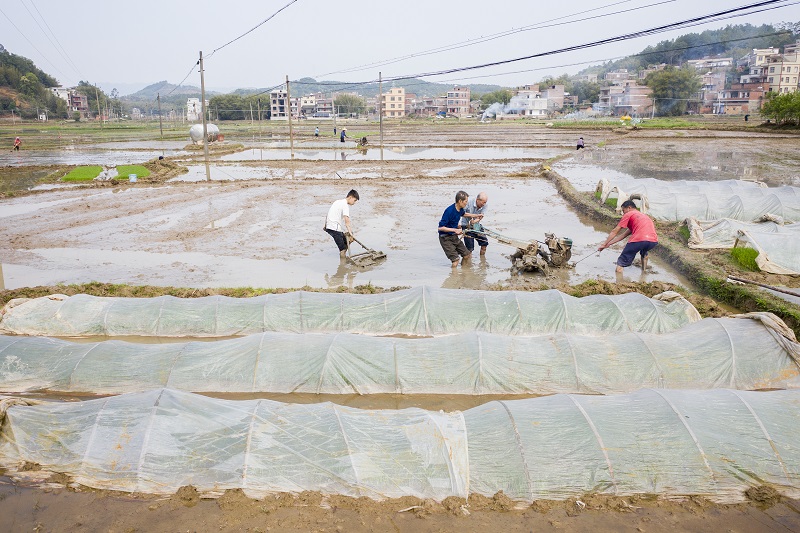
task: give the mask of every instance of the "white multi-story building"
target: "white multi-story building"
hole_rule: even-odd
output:
[[[289,113],[292,113],[291,105],[288,101],[286,89],[271,90],[270,97],[270,120],[289,120]]]
[[[199,98],[188,98],[187,101],[187,114],[186,112],[187,121],[193,122],[195,121],[202,120],[203,107],[201,106],[201,102]],[[206,107],[208,106],[208,101],[205,101]]]
[[[526,85],[519,88],[507,107],[511,112],[522,116],[541,117],[545,117],[558,110],[562,109],[565,96],[563,85],[551,85],[542,90],[539,85]]]
[[[316,95],[313,94],[300,97],[300,111],[301,115],[308,117],[313,115],[316,111]]]
[[[69,103],[70,90],[60,86],[56,87],[51,87],[50,90],[56,97],[60,98],[66,102]]]
[[[549,114],[549,108],[547,98],[543,96],[539,89],[539,85],[525,85],[518,89],[506,108],[521,116],[536,117],[547,117]]]
[[[733,57],[727,57],[725,58],[704,58],[693,60],[688,60],[687,64],[694,67],[697,70],[707,70],[717,68],[727,68],[733,65]]]
[[[767,58],[767,62],[764,66],[766,81],[769,85],[769,92],[776,92],[782,94],[792,93],[800,89],[800,39],[794,44],[785,46],[783,55],[772,55]]]
[[[749,68],[749,73],[741,76],[739,81],[743,84],[747,83],[760,82],[766,81],[764,67],[767,63],[770,56],[779,55],[779,48],[771,47],[773,48],[754,49],[740,60],[740,66]]]

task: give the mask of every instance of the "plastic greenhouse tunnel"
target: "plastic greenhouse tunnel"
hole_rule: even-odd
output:
[[[726,218],[749,222],[754,221],[765,215],[777,216],[789,221],[800,221],[800,188],[789,186],[769,188],[755,182],[731,180],[703,182],[681,181],[665,181],[653,179],[624,179],[612,184],[607,180],[601,180],[597,187],[602,202],[606,201],[612,193],[616,193],[618,205],[628,198],[639,198],[643,211],[657,220],[680,222],[690,217],[708,221]]]
[[[489,333],[463,333],[452,336],[414,339],[330,333],[324,334],[262,333],[241,338],[208,342],[138,344],[119,341],[80,343],[41,337],[0,336],[0,392],[45,391],[104,394],[140,391],[162,386],[196,392],[236,392],[358,394],[443,394],[476,395],[578,393],[608,394],[633,391],[641,387],[702,389],[723,387],[739,389],[790,388],[800,386],[800,348],[792,331],[779,318],[767,313],[755,313],[734,318],[705,319],[673,332],[663,334],[628,332],[602,336],[561,333],[530,337],[500,335]]]
[[[438,335],[477,331],[514,335],[527,335],[567,331],[579,333],[601,333],[635,331],[660,333],[677,329],[701,318],[694,307],[677,293],[668,292],[651,299],[635,292],[616,296],[596,295],[576,298],[554,290],[534,292],[510,291],[466,291],[420,287],[400,291],[368,295],[337,293],[294,292],[247,298],[233,298],[220,296],[186,299],[164,296],[153,298],[113,298],[78,295],[69,297],[61,295],[10,301],[0,313],[0,333],[49,336],[127,336],[204,337],[245,335],[267,331],[302,333],[311,332],[344,332],[374,334]]]
[[[226,401],[168,389],[155,390],[81,402],[35,404],[25,399],[0,402],[7,410],[0,437],[0,465],[17,480],[31,474],[24,465],[37,464],[41,470],[66,474],[76,482],[93,488],[168,495],[189,484],[204,493],[239,488],[255,499],[271,493],[311,491],[377,499],[407,496],[442,500],[450,496],[493,495],[501,490],[513,500],[564,499],[591,492],[622,496],[645,493],[666,496],[700,495],[724,503],[742,501],[745,489],[767,483],[791,498],[800,495],[800,448],[796,445],[800,427],[800,391],[749,392],[720,389],[706,391],[644,390],[628,395],[606,396],[559,395],[524,400],[496,401],[462,412],[427,411],[416,408],[395,411],[361,410],[327,403],[299,405],[264,400]]]

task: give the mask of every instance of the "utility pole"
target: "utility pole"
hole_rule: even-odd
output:
[[[262,132],[262,123],[261,121],[262,119],[260,107],[260,96],[257,100],[257,104],[259,120],[259,132],[260,136]]]
[[[251,123],[251,127],[254,126],[253,112],[252,107],[252,102],[249,102],[250,111]]]
[[[201,107],[203,119],[203,138],[205,166],[207,181],[211,181],[209,162],[208,141],[207,124],[205,102],[204,75],[203,61],[202,50],[199,53],[199,61],[201,80]]]
[[[384,161],[383,134],[383,105],[382,82],[382,74],[383,73],[379,72],[379,88],[378,101],[379,119],[380,141],[379,143],[380,147],[380,159],[382,163]],[[381,165],[381,179],[383,176],[383,165]]]
[[[97,88],[97,86],[95,86],[96,97],[97,101],[97,106],[99,117],[101,121],[101,129],[103,129],[103,118],[100,106],[99,94]]]
[[[383,73],[379,72],[379,84],[378,105],[379,119],[380,139],[380,143],[381,149],[383,146],[383,120],[382,122],[383,114],[383,106],[382,83],[382,74]]]
[[[653,103],[651,113],[651,119],[654,118],[655,109],[656,101],[655,97],[653,97]]]
[[[293,141],[292,116],[291,107],[290,86],[288,77],[288,73],[286,76],[286,102],[288,111],[289,127],[290,146],[291,158],[294,159],[293,145]]]
[[[157,93],[157,97],[159,114],[159,122],[160,128],[161,140],[163,140],[163,126],[161,112],[160,93]]]

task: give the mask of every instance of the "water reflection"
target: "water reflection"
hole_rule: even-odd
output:
[[[328,284],[329,288],[333,288],[341,286],[345,286],[352,290],[355,278],[360,269],[353,265],[349,264],[346,258],[341,258],[334,274],[325,274],[324,277],[326,283]]]
[[[518,159],[547,159],[566,152],[566,148],[546,147],[477,147],[461,148],[399,147],[394,147],[388,150],[360,148],[356,145],[348,148],[356,148],[349,153],[339,152],[339,156],[351,161],[360,160],[475,160],[488,159],[495,160]],[[255,148],[221,156],[218,160],[227,161],[274,160],[292,159],[291,151],[285,148]],[[304,160],[328,160],[337,158],[338,148],[330,149],[302,149],[294,151],[294,158]]]
[[[797,150],[791,147],[780,138],[768,145],[752,140],[730,140],[723,151],[718,149],[719,142],[715,145],[707,140],[696,140],[661,144],[651,143],[644,149],[626,149],[631,145],[621,144],[605,148],[580,151],[571,158],[557,163],[553,168],[581,190],[591,190],[601,177],[611,180],[616,174],[634,178],[653,178],[663,180],[683,180],[712,181],[732,179],[745,179],[762,181],[774,186],[794,184],[797,180],[796,169],[800,161]],[[727,145],[741,145],[741,150],[731,150]]]
[[[463,260],[458,267],[452,268],[450,273],[442,284],[442,288],[450,288],[454,289],[471,288],[483,286],[486,283],[489,266],[485,256],[480,256],[474,253],[469,259]]]

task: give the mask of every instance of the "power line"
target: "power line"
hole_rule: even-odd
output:
[[[676,1],[677,0],[666,0],[647,5],[569,21],[549,24],[559,20],[603,9],[631,1],[626,0],[611,4],[558,17],[520,28],[508,30],[487,36],[464,41],[394,58],[320,75],[325,76],[333,74],[355,72],[399,62],[407,59],[425,56],[479,44],[522,32],[558,26],[595,19],[651,7]]]
[[[49,64],[59,73],[66,78],[63,72],[62,72],[51,62],[49,60],[27,37],[14,23],[1,8],[0,11],[12,25],[23,37],[41,56],[45,61]]]
[[[38,9],[33,0],[29,0],[31,4],[39,15],[42,20],[43,21],[53,37],[61,48],[66,56],[68,61],[74,70],[79,74],[81,78],[84,78],[83,74],[80,71],[69,55],[66,50],[60,42],[56,35],[50,27],[46,20]]]
[[[754,35],[746,37],[716,41],[712,43],[694,45],[647,52],[642,52],[635,54],[630,54],[623,56],[618,56],[607,58],[603,58],[559,65],[553,65],[546,67],[541,67],[483,75],[438,81],[435,83],[454,82],[458,82],[466,80],[485,78],[504,75],[525,73],[534,71],[555,69],[573,66],[611,61],[633,57],[639,57],[706,47],[710,45],[734,42],[780,35],[791,34],[790,30],[781,31]]]
[[[23,0],[19,1],[34,21],[40,30],[63,60],[74,69],[77,74],[82,77],[81,73],[75,69],[74,64],[73,65],[56,45],[33,14]],[[33,4],[32,0],[31,1],[32,5]]]
[[[556,54],[584,49],[660,33],[673,30],[718,18],[730,14],[737,14],[734,16],[742,16],[752,13],[739,13],[739,12],[769,5],[786,2],[786,0],[767,0],[755,3],[677,22],[623,35],[545,52],[504,60],[500,60],[482,64],[411,75],[397,76],[387,78],[383,81],[397,81],[412,78],[427,77],[490,67]]]
[[[631,39],[704,23],[747,15],[756,12],[794,5],[800,2],[774,6],[773,4],[784,3],[788,0],[768,0],[717,12],[702,16],[641,31],[583,44],[523,57],[477,65],[433,72],[387,78],[385,81],[398,81],[446,74],[495,66],[537,57],[541,57]],[[342,91],[376,83],[377,79],[358,82],[317,82],[313,83],[296,81],[291,83],[302,85],[329,85],[337,91]],[[781,34],[786,32],[772,33],[717,42],[730,42]],[[279,83],[272,87],[248,96],[260,96],[285,84]],[[709,44],[675,48],[668,51],[675,51],[705,46]],[[666,51],[654,51],[631,55],[638,56],[661,53]],[[527,70],[543,70],[541,68]],[[765,8],[758,10],[753,8]]]
[[[165,95],[165,97],[169,96],[185,82],[192,73],[193,72],[195,67],[199,65],[199,58],[198,61],[193,65],[192,66],[187,74],[170,92]]]
[[[775,9],[800,3],[796,1],[786,5],[768,7],[755,11],[750,9],[757,7],[763,7],[778,3],[783,3],[788,0],[768,0],[702,16],[642,31],[584,44],[519,58],[468,67],[452,69],[436,72],[393,77],[384,79],[384,81],[399,81],[453,73],[499,65],[536,57],[541,57],[600,45],[649,35],[683,27],[689,27],[707,22],[711,19],[720,20],[742,16],[770,9]],[[770,33],[720,41],[692,46],[688,46],[650,52],[643,52],[626,56],[620,56],[618,58],[643,56],[702,47],[717,43],[733,42],[785,34],[786,30]],[[337,87],[337,92],[366,85],[377,83],[378,79],[358,82],[309,82],[293,81],[292,83],[302,85],[328,85],[332,87]],[[520,73],[559,67],[543,67],[538,68],[481,76],[477,78]],[[580,62],[575,64],[591,63],[604,60],[600,60]],[[739,13],[744,10],[750,10],[748,13]],[[262,94],[272,89],[258,93]],[[281,87],[281,83],[274,87]],[[725,18],[721,15],[730,15]]]
[[[255,30],[273,18],[278,14],[289,7],[291,5],[299,0],[291,0],[285,5],[274,13],[249,30],[228,42],[221,46],[215,49],[208,55],[207,59],[209,59],[218,51],[247,35]]]
[[[205,59],[210,59],[215,53],[252,32],[273,18],[278,14],[289,7],[291,5],[299,0],[291,0],[291,1],[249,30],[212,51]],[[180,83],[177,84],[166,96],[170,95],[185,82],[194,70],[195,66],[199,65],[199,59],[191,68],[187,74]],[[275,87],[281,86],[279,85]]]

